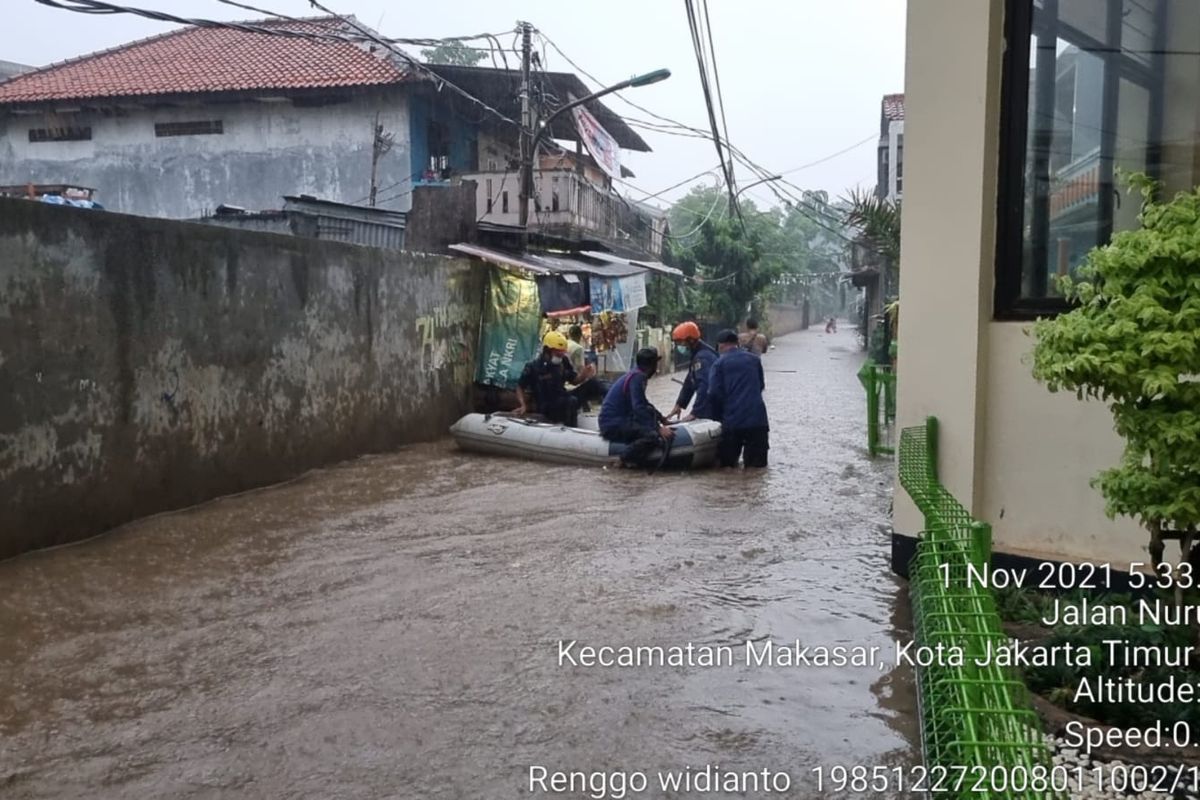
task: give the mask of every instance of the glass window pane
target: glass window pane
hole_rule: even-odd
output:
[[[1106,32],[1109,0],[1058,0],[1059,19],[1063,25],[1068,25],[1086,36],[1101,42],[1108,42]]]
[[[1146,67],[1152,67],[1156,48],[1155,43],[1155,14],[1154,7],[1159,0],[1124,0],[1122,10],[1121,37],[1121,47],[1130,59]]]
[[[1162,82],[1162,117],[1159,138],[1161,145],[1160,175],[1168,194],[1190,189],[1200,183],[1200,64],[1200,10],[1194,0],[1168,0],[1163,4],[1166,17],[1163,55],[1159,75]]]
[[[1037,299],[1057,296],[1056,277],[1073,273],[1093,248],[1106,243],[1113,232],[1135,227],[1141,199],[1122,190],[1120,172],[1146,172],[1163,181],[1169,193],[1200,184],[1200,4],[1194,0],[1032,0],[1027,118],[1021,175],[1024,183],[1019,296]]]
[[[1123,78],[1119,82],[1114,161],[1116,168],[1127,173],[1146,172],[1149,167],[1148,161],[1151,133],[1151,93],[1148,88]],[[1140,207],[1140,200],[1136,194],[1130,194],[1120,185],[1118,176],[1116,189],[1118,196],[1113,214],[1113,231],[1132,229],[1138,225],[1137,218]]]

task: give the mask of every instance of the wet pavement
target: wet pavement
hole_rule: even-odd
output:
[[[642,797],[826,797],[811,769],[836,765],[909,765],[918,760],[912,674],[890,666],[891,641],[907,637],[907,601],[888,569],[889,468],[865,457],[864,394],[854,375],[862,360],[852,330],[830,336],[815,330],[780,338],[766,359],[772,450],[768,471],[655,474],[566,467],[462,454],[447,440],[314,471],[290,483],[139,521],[88,542],[0,563],[0,798],[529,798],[531,765],[557,771],[609,772],[608,792],[575,791],[553,797],[619,797],[614,772],[645,773],[651,785]],[[595,646],[731,646],[733,666],[560,666],[560,640]],[[758,666],[743,660],[746,643],[878,646],[886,656],[878,667]],[[726,773],[767,770],[790,777],[788,792],[660,792],[657,772],[711,766]],[[659,377],[651,394],[666,411],[678,386]]]

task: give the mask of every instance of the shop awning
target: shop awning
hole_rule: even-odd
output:
[[[449,245],[450,250],[477,258],[500,266],[527,271],[535,275],[572,274],[584,274],[610,278],[625,277],[651,271],[651,267],[615,257],[599,258],[593,253],[584,254],[512,252],[466,243]]]
[[[595,251],[584,251],[583,255],[616,264],[623,264],[641,268],[645,270],[673,277],[684,277],[684,273],[679,270],[656,261],[642,261],[624,258],[610,253]]]

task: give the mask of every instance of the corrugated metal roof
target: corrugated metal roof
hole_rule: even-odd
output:
[[[610,253],[595,251],[584,251],[584,255],[594,258],[601,259],[616,264],[626,264],[673,277],[684,277],[684,272],[656,261],[644,261],[629,259]]]
[[[521,253],[513,253],[466,243],[452,244],[448,249],[500,265],[528,271],[536,275],[567,274],[580,273],[605,277],[623,277],[650,271],[647,267],[635,265],[629,262],[615,263],[572,257],[565,254]]]

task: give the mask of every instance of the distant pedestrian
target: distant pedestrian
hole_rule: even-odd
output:
[[[765,388],[764,372],[759,356],[740,347],[738,334],[732,330],[724,330],[717,337],[719,356],[710,375],[710,398],[715,418],[722,423],[721,437],[718,447],[718,459],[721,467],[736,467],[740,458],[744,457],[744,466],[760,468],[768,465],[769,431],[768,417],[762,395]]]
[[[837,333],[836,318],[834,317],[830,317],[827,322],[825,328],[825,333]]]
[[[749,317],[745,322],[745,331],[738,336],[738,346],[742,349],[761,356],[767,352],[769,345],[767,337],[759,332],[757,319]]]

